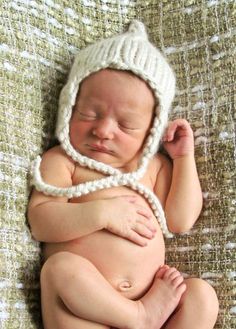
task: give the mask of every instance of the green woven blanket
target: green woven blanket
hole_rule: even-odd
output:
[[[4,329],[22,328],[23,329],[40,328],[39,276],[40,264],[40,249],[38,244],[32,240],[25,218],[25,214],[29,192],[29,165],[32,159],[53,143],[53,135],[59,92],[66,79],[68,71],[75,53],[98,38],[110,36],[124,29],[133,18],[138,18],[146,24],[151,39],[166,55],[173,66],[177,77],[177,93],[173,107],[173,117],[186,117],[190,122],[195,132],[196,159],[204,195],[204,207],[199,221],[189,234],[179,236],[167,241],[167,263],[174,265],[188,276],[198,276],[210,282],[216,290],[220,301],[220,312],[216,328],[231,329],[236,328],[235,284],[236,280],[235,202],[234,123],[236,69],[235,71],[236,39],[236,2],[232,0],[91,0],[72,1],[68,0],[0,0],[0,124],[0,200],[1,204],[0,235],[0,327]]]

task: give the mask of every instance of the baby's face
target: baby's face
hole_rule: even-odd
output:
[[[136,169],[143,145],[144,140],[147,135],[152,124],[153,112],[155,102],[151,90],[147,87],[146,83],[137,77],[127,72],[105,69],[91,75],[82,82],[80,90],[70,123],[70,140],[73,147],[83,155],[107,164],[124,171],[128,171]]]

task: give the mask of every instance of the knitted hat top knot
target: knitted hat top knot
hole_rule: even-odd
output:
[[[67,189],[54,187],[43,182],[39,169],[40,161],[39,157],[34,164],[33,175],[33,183],[37,189],[52,195],[65,195],[69,197],[84,195],[93,191],[110,187],[124,185],[129,187],[144,195],[148,200],[155,214],[159,221],[164,233],[168,234],[163,211],[159,201],[155,195],[148,189],[137,182],[145,174],[149,161],[157,152],[163,132],[167,124],[168,114],[175,92],[175,77],[172,70],[167,61],[157,48],[156,48],[149,42],[145,27],[140,21],[135,20],[130,25],[127,32],[114,36],[110,38],[101,40],[85,48],[79,52],[75,59],[66,84],[62,90],[60,95],[58,117],[56,130],[56,134],[60,142],[62,147],[70,157],[81,165],[100,172],[108,176],[102,179],[73,186]],[[89,158],[78,152],[71,144],[69,134],[69,127],[73,109],[76,102],[76,98],[82,81],[91,74],[106,68],[133,72],[147,83],[153,92],[156,102],[155,111],[155,115],[150,133],[145,142],[143,151],[136,171],[129,173],[123,173],[116,169],[108,165]]]
[[[132,33],[136,33],[140,35],[140,36],[142,35],[143,37],[148,39],[148,38],[145,27],[140,21],[136,20],[134,20],[130,25],[128,29],[129,32]]]

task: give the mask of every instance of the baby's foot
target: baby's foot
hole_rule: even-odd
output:
[[[157,329],[161,328],[166,321],[176,308],[179,302],[182,295],[186,289],[186,285],[183,281],[183,277],[175,268],[171,268],[165,265],[158,271],[155,277],[153,285],[144,297],[140,299],[140,315],[141,321],[139,321],[140,329]]]

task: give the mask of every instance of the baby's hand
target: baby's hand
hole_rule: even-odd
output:
[[[169,124],[167,128],[163,137],[163,145],[165,149],[173,160],[179,157],[182,157],[187,155],[194,154],[194,141],[193,132],[189,123],[184,119],[176,119],[176,120],[169,122]]]
[[[141,205],[137,204],[137,198],[134,194],[134,196],[127,195],[127,196],[116,197],[104,200],[107,202],[106,209],[105,208],[106,223],[105,228],[112,233],[129,240],[138,245],[143,246],[147,246],[147,239],[152,239],[155,235],[156,229],[151,219],[153,215],[150,209]]]

